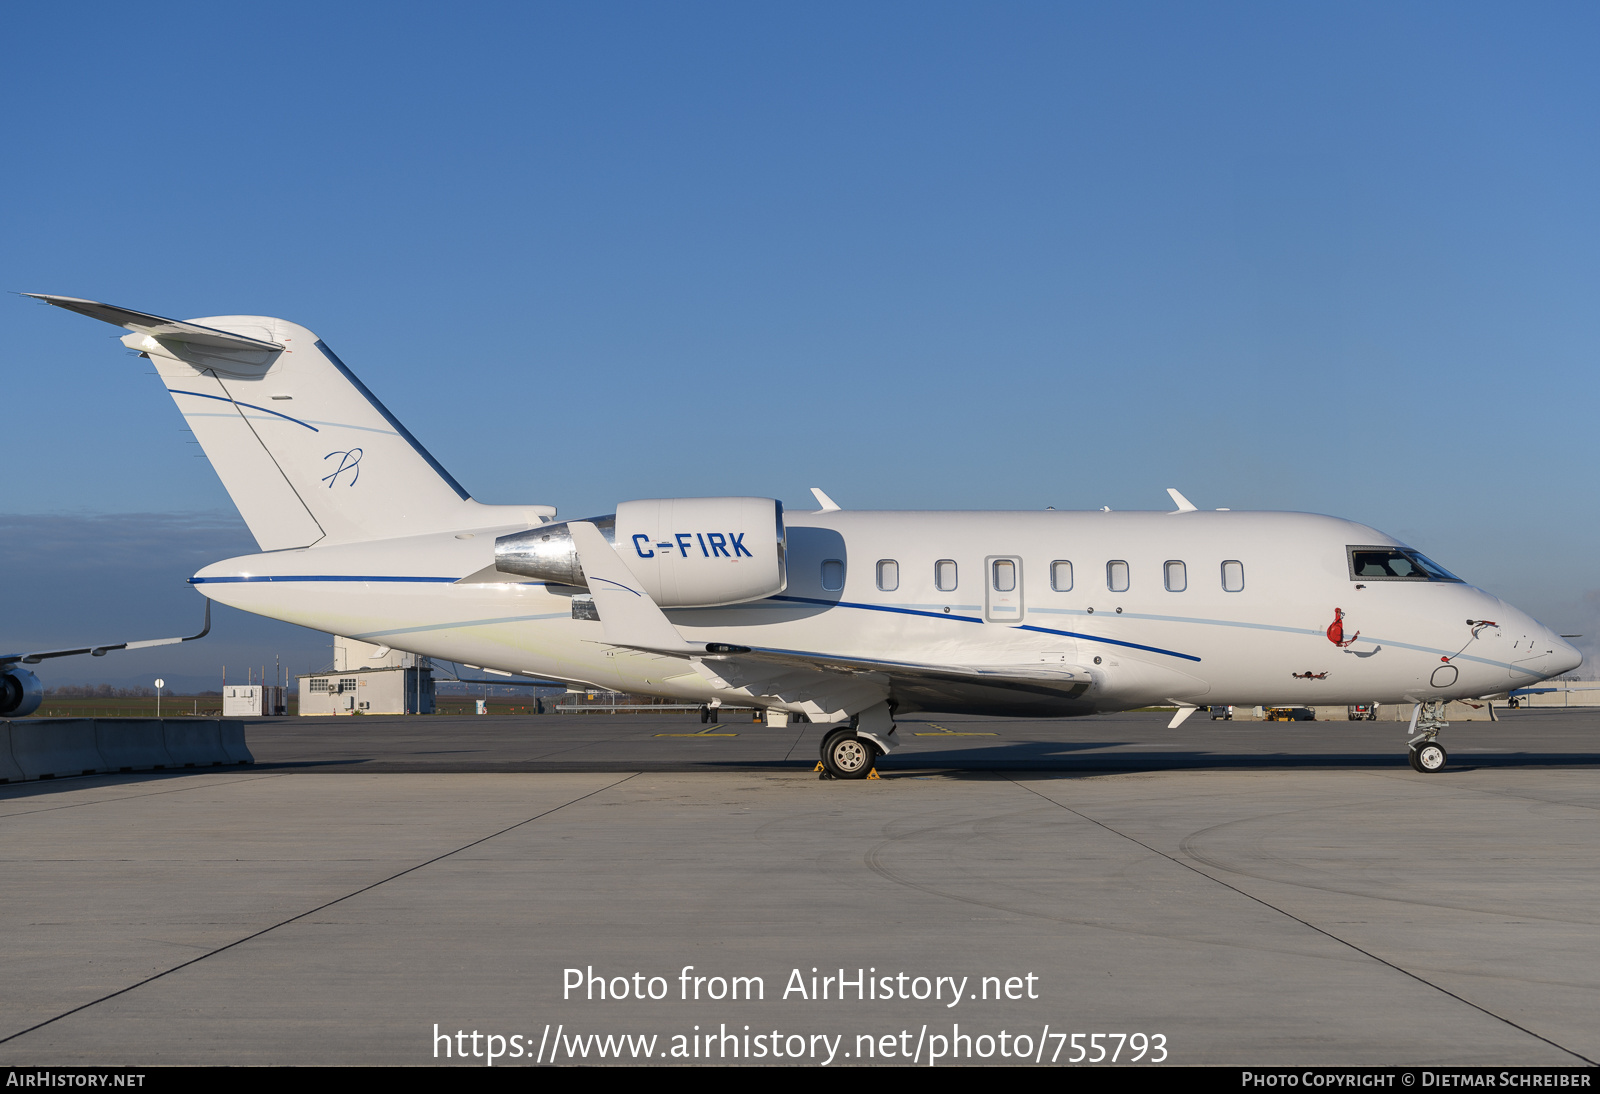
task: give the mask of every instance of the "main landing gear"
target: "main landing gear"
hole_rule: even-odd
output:
[[[1410,727],[1415,733],[1408,743],[1409,761],[1412,768],[1419,773],[1433,773],[1442,770],[1448,762],[1448,752],[1435,740],[1439,732],[1449,724],[1442,718],[1445,705],[1443,701],[1436,700],[1417,705]]]
[[[844,779],[866,779],[872,774],[878,750],[871,741],[857,735],[853,727],[838,727],[825,734],[821,746],[821,778]]]

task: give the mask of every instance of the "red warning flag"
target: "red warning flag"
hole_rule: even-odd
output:
[[[1359,631],[1346,640],[1344,636],[1343,611],[1339,608],[1335,608],[1335,616],[1333,622],[1327,627],[1326,634],[1328,640],[1338,647],[1343,648],[1347,647],[1359,638]]]

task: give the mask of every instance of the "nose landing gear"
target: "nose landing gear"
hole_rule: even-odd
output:
[[[1445,704],[1440,699],[1416,705],[1410,727],[1416,733],[1408,742],[1409,761],[1412,768],[1420,773],[1432,773],[1442,770],[1448,762],[1448,755],[1445,749],[1435,741],[1438,733],[1449,724],[1443,718]]]
[[[1445,748],[1435,743],[1428,742],[1409,749],[1409,757],[1412,768],[1420,773],[1431,773],[1442,769],[1447,762],[1448,758]]]

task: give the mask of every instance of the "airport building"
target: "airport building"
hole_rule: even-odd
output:
[[[286,689],[278,685],[225,685],[223,691],[223,718],[287,715],[286,698]]]
[[[435,694],[431,662],[424,657],[335,635],[333,665],[326,672],[298,675],[299,715],[412,714],[432,714],[435,710]]]

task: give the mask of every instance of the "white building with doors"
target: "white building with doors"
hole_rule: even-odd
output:
[[[285,694],[286,690],[283,686],[254,684],[250,685],[225,685],[223,692],[223,704],[222,713],[224,717],[242,717],[283,715],[287,713]]]
[[[426,657],[335,635],[333,665],[327,672],[298,675],[300,715],[407,714],[431,714],[436,709],[431,664]]]

